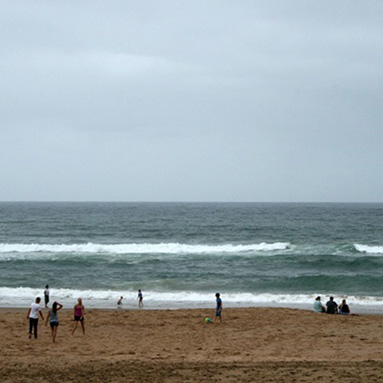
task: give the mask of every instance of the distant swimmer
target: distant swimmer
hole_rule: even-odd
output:
[[[215,316],[217,319],[218,317],[221,323],[222,321],[222,310],[223,306],[222,303],[222,299],[220,297],[220,293],[216,293],[216,309]]]
[[[48,306],[50,293],[49,290],[49,285],[46,285],[45,288],[44,293],[44,297],[45,307],[47,308]]]
[[[143,295],[141,290],[139,288],[138,293],[138,298],[137,296],[138,301],[138,305],[140,309],[141,308],[143,307]]]
[[[124,296],[121,296],[117,303],[118,306],[121,306],[122,305],[123,297]]]
[[[78,326],[79,321],[81,324],[82,329],[84,336],[85,334],[85,325],[84,323],[85,309],[84,305],[82,303],[82,299],[80,298],[78,298],[78,302],[74,307],[74,319],[75,323],[74,327],[72,331],[72,335],[73,335]]]
[[[37,297],[34,303],[32,303],[31,307],[30,307],[27,315],[27,319],[29,319],[29,338],[31,338],[33,332],[35,340],[37,338],[37,334],[38,326],[39,314],[44,321],[44,317],[41,311],[41,307],[40,304],[41,298]]]

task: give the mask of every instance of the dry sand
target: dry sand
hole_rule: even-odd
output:
[[[347,316],[319,314],[301,310],[261,308],[224,309],[224,323],[205,324],[205,317],[213,315],[213,311],[204,309],[164,311],[88,310],[86,317],[86,336],[82,335],[80,327],[72,338],[70,334],[73,324],[71,311],[60,311],[60,323],[56,344],[51,343],[50,328],[40,323],[38,340],[28,339],[28,323],[25,310],[0,310],[0,379],[1,383],[82,382],[276,382],[383,382],[383,316]]]

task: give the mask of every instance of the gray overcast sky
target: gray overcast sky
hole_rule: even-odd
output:
[[[383,160],[383,1],[255,1],[158,1],[114,0],[60,1],[0,0],[0,161],[0,200],[75,201],[306,201],[383,202],[383,178],[380,173]]]

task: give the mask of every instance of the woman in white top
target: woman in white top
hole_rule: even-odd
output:
[[[27,315],[27,319],[29,319],[29,338],[31,338],[32,334],[32,329],[33,331],[35,340],[37,337],[38,321],[39,317],[39,313],[43,321],[44,319],[43,314],[42,314],[40,305],[40,301],[41,301],[40,297],[37,297],[35,303],[32,303]]]

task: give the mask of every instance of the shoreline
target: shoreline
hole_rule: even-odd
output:
[[[155,305],[151,306],[147,303],[143,308],[139,308],[131,304],[127,305],[111,307],[98,307],[88,306],[86,300],[84,303],[86,310],[109,311],[164,311],[201,310],[208,310],[215,311],[214,301],[210,305],[187,307],[182,305],[174,306]],[[256,309],[295,310],[309,312],[313,312],[312,305],[304,304],[294,304],[288,305],[274,304],[266,305],[262,304],[245,306],[246,305],[238,305],[234,306],[230,305],[224,305],[224,310],[243,309]],[[372,315],[383,316],[383,307],[373,308],[368,305],[364,305],[350,304],[351,312],[352,314],[361,315]],[[30,305],[23,306],[0,306],[0,312],[23,312],[29,309]],[[65,305],[62,311],[73,311],[73,308],[76,303],[75,301],[70,305]],[[41,307],[43,310],[47,310],[41,303]]]
[[[336,302],[340,304],[342,300],[346,299],[352,311],[362,313],[378,313],[383,314],[383,296],[352,295],[320,292],[287,294],[283,293],[264,293],[230,292],[220,290],[224,307],[262,307],[311,309],[314,301],[318,295],[322,297],[322,303],[326,303],[330,295],[334,296]],[[123,308],[133,309],[137,307],[137,291],[126,291],[79,289],[51,288],[51,303],[56,300],[68,307],[74,305],[78,297],[81,297],[86,307],[112,309],[116,308],[119,297],[124,296]],[[144,304],[146,309],[164,309],[203,308],[215,307],[215,291],[172,291],[174,292],[144,290]],[[0,291],[0,307],[28,307],[37,296],[43,297],[42,289],[36,288],[20,287],[16,288],[2,287]]]

